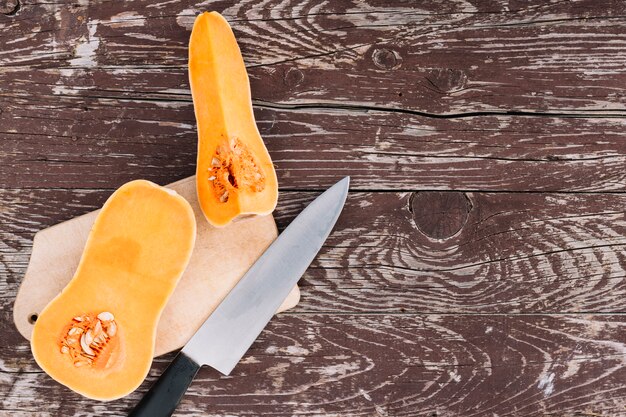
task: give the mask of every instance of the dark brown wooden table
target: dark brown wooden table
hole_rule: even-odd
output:
[[[51,380],[35,364],[28,345],[12,326],[12,305],[31,251],[35,231],[98,208],[117,186],[140,177],[164,184],[193,175],[196,156],[195,124],[187,77],[187,41],[195,14],[206,9],[221,11],[233,26],[248,66],[258,125],[276,165],[281,193],[275,216],[281,229],[316,195],[344,175],[353,176],[347,206],[333,234],[301,282],[303,299],[296,309],[274,319],[229,378],[204,368],[181,405],[179,416],[584,416],[626,416],[626,3],[622,1],[299,1],[226,1],[0,0],[0,415],[5,416],[124,415],[174,356],[157,358],[146,382],[128,398],[108,403],[86,400]]]

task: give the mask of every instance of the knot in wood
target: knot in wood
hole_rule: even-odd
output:
[[[447,239],[457,234],[466,223],[469,213],[472,209],[472,205],[469,199],[464,193],[458,192],[417,192],[410,197],[409,208],[413,215],[416,226],[423,234],[431,238],[438,239]]]
[[[378,49],[374,49],[372,53],[372,60],[375,66],[381,69],[388,70],[394,69],[400,66],[401,62],[401,58],[399,54],[392,50],[385,48]]]
[[[440,93],[450,93],[462,90],[466,85],[468,81],[467,75],[463,70],[453,69],[444,69],[440,68],[431,71],[427,77],[428,82]]]
[[[17,14],[17,13],[20,9],[21,5],[19,1],[20,0],[0,0],[0,13],[1,13],[8,16],[13,16]]]
[[[295,68],[291,68],[285,72],[284,79],[284,83],[289,87],[294,87],[298,85],[302,82],[304,78],[304,74],[299,69]]]

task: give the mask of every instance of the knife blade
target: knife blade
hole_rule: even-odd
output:
[[[257,260],[183,348],[159,379],[131,412],[130,417],[152,417],[171,416],[201,366],[207,365],[226,375],[230,373],[273,316],[283,301],[314,259],[338,219],[347,197],[350,178],[345,177],[318,197],[303,210]]]

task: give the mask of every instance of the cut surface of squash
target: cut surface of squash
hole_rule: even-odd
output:
[[[205,12],[196,17],[189,43],[189,76],[198,131],[198,149],[196,178],[198,197],[202,211],[209,222],[216,226],[224,226],[238,216],[248,214],[269,214],[275,209],[278,195],[276,174],[271,159],[257,128],[252,110],[251,95],[248,77],[242,56],[234,35],[227,21],[217,12]]]
[[[111,400],[127,395],[138,387],[147,375],[152,361],[158,320],[163,309],[185,269],[191,255],[196,235],[196,224],[192,208],[186,200],[173,191],[144,180],[137,180],[125,184],[112,194],[99,213],[91,230],[77,269],[72,279],[58,296],[51,301],[40,314],[34,326],[30,347],[39,366],[55,380],[86,397],[101,400]]]

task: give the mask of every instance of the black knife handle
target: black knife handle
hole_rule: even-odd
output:
[[[171,416],[197,373],[201,366],[194,361],[182,352],[180,352],[173,361],[130,413],[128,417],[167,417]]]

